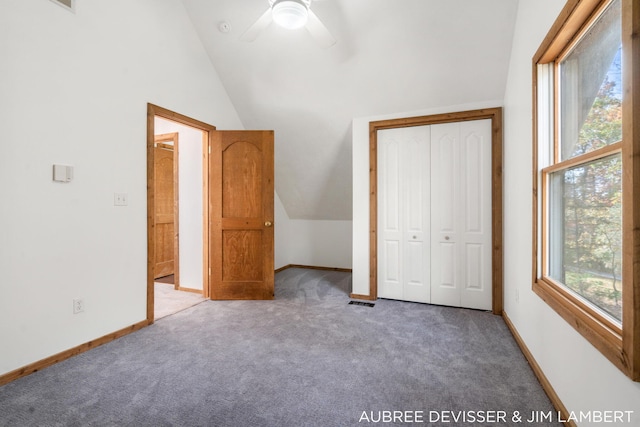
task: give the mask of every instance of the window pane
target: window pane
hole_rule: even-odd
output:
[[[622,257],[621,208],[621,157],[619,153],[611,156],[565,170],[550,174],[549,213],[549,276],[620,321],[622,317],[622,304],[621,261]]]
[[[619,141],[622,135],[621,94],[621,9],[620,0],[616,0],[607,9],[567,56],[559,63],[560,85],[560,161],[565,160]]]

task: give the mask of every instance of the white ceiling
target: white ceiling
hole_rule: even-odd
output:
[[[311,8],[338,41],[328,49],[320,48],[305,30],[285,30],[272,23],[253,43],[239,41],[240,35],[255,22],[268,7],[268,0],[183,0],[196,29],[246,129],[275,129],[276,190],[291,219],[350,220],[352,215],[351,138],[352,118],[503,99],[517,5],[517,0],[321,0],[312,2]],[[224,20],[231,25],[230,33],[221,33],[217,27]]]

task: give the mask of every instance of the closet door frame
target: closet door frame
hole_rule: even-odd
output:
[[[503,216],[502,142],[503,136],[502,107],[405,118],[385,120],[370,122],[369,127],[370,142],[369,147],[370,161],[370,263],[369,267],[370,287],[368,296],[358,295],[350,295],[354,298],[374,300],[378,298],[378,287],[377,266],[378,258],[377,250],[378,234],[377,226],[378,218],[377,157],[377,134],[379,130],[457,122],[487,119],[491,120],[491,156],[492,230],[492,312],[497,315],[503,315]]]

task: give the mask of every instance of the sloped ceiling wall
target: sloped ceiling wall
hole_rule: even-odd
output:
[[[320,48],[305,30],[285,30],[272,23],[253,43],[241,42],[238,37],[268,8],[268,0],[183,0],[188,13],[246,129],[274,129],[276,133],[276,190],[291,219],[350,220],[352,216],[351,137],[352,118],[490,100],[503,99],[517,5],[516,0],[329,0],[313,1],[311,7],[338,41],[328,49]],[[221,22],[229,22],[231,29],[227,34],[217,28]]]

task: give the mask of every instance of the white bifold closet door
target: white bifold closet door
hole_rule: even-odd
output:
[[[430,132],[428,126],[384,130],[378,132],[378,286],[379,297],[419,302],[430,302],[430,244],[429,237],[430,215],[430,180],[429,176],[430,152]]]
[[[487,310],[492,309],[491,239],[491,120],[476,120],[463,122],[384,130],[378,132],[378,269],[379,297]]]

